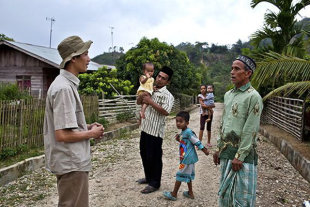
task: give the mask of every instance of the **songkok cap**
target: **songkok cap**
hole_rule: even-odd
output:
[[[63,60],[62,61],[60,65],[60,68],[64,68],[65,64],[69,61],[74,57],[82,54],[88,50],[93,42],[89,40],[90,41],[85,42],[78,36],[70,36],[65,39],[59,44],[57,48],[59,53]]]
[[[169,80],[171,79],[173,74],[173,70],[169,67],[167,66],[163,66],[161,70],[159,71],[162,72],[168,75],[169,77],[168,81]]]
[[[256,64],[254,60],[247,56],[243,55],[240,55],[235,59],[240,61],[243,62],[251,71],[252,69],[252,72],[253,74],[256,67]]]

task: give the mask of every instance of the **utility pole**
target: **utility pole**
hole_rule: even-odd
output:
[[[53,22],[57,21],[54,19],[56,18],[51,17],[51,18],[46,17],[46,21],[50,21],[51,22],[50,29],[50,39],[49,46],[51,49],[51,45],[52,33],[52,28]]]

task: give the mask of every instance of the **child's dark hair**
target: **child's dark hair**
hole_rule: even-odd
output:
[[[178,117],[182,117],[185,121],[189,122],[190,116],[188,112],[184,111],[179,111],[181,112],[177,112],[179,113],[175,116]]]
[[[214,85],[212,84],[208,84],[207,83],[206,88],[209,86],[211,86],[214,91]]]
[[[142,69],[145,70],[147,65],[153,66],[154,68],[154,64],[151,62],[147,62],[142,65]]]

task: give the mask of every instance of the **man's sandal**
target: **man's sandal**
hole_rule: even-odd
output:
[[[136,182],[139,184],[147,184],[147,182],[145,178],[141,178],[142,179],[138,179]]]
[[[145,187],[141,192],[141,193],[146,194],[148,194],[158,190],[159,189],[152,186],[149,185]]]

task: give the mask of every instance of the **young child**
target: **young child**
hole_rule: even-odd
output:
[[[213,89],[213,85],[207,85],[207,91],[206,95],[203,100],[203,101],[206,106],[210,106],[214,105],[214,98]],[[213,111],[212,108],[207,108],[209,109],[203,109],[203,116],[208,115],[208,119],[207,117],[206,122],[210,122],[211,120],[211,116],[213,115]]]
[[[143,71],[144,75],[141,75],[139,79],[140,85],[137,91],[137,96],[138,94],[137,100],[137,104],[141,105],[142,104],[140,115],[141,118],[145,118],[145,111],[148,105],[144,103],[142,103],[143,96],[151,96],[153,92],[153,90],[154,78],[152,77],[154,73],[154,66],[152,63],[148,62],[148,63],[143,64]]]
[[[180,134],[176,135],[176,139],[180,144],[179,151],[180,155],[180,159],[179,170],[176,175],[176,180],[174,190],[170,192],[165,191],[163,194],[165,198],[175,201],[177,198],[177,194],[181,184],[181,182],[186,182],[188,186],[188,191],[183,192],[184,196],[189,198],[194,199],[194,195],[192,187],[192,182],[195,176],[195,164],[198,160],[198,158],[195,147],[196,146],[201,150],[207,155],[209,154],[208,149],[203,146],[193,131],[187,127],[189,123],[190,116],[188,112],[182,111],[176,115],[176,124],[177,128],[182,130]]]

